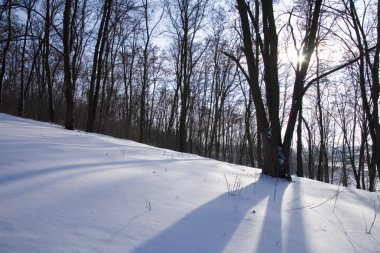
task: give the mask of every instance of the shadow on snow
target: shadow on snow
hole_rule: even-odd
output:
[[[248,244],[253,252],[306,252],[309,250],[304,234],[302,213],[300,210],[288,211],[282,211],[284,208],[283,197],[287,188],[293,188],[290,194],[295,194],[291,196],[292,202],[290,206],[297,206],[300,199],[297,195],[298,188],[297,183],[290,183],[274,179],[267,176],[261,175],[257,182],[247,186],[247,191],[243,191],[243,198],[239,199],[237,206],[233,206],[230,198],[241,198],[238,196],[232,197],[227,193],[223,194],[193,211],[170,227],[159,233],[154,237],[148,240],[133,251],[133,253],[163,252],[168,253],[173,252],[177,253],[192,252],[203,253],[232,252],[237,252],[227,249],[230,241],[241,224],[247,222],[250,224],[244,226],[247,232],[243,238],[239,236],[242,241],[236,243],[238,248],[240,244]],[[286,224],[282,221],[282,217],[289,219]],[[266,199],[266,207],[259,203]],[[261,217],[257,214],[264,212]]]

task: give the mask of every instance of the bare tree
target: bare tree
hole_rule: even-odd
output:
[[[182,1],[178,1],[174,4],[168,1],[165,2],[166,9],[176,36],[177,43],[178,61],[176,72],[176,81],[177,85],[176,92],[180,91],[180,101],[181,103],[179,121],[179,151],[186,151],[187,133],[187,122],[190,98],[190,82],[193,70],[200,56],[196,56],[194,44],[195,44],[196,34],[200,31],[206,8],[208,4],[208,0],[204,1],[196,0],[184,0]],[[172,123],[173,119],[169,123],[169,131]],[[172,112],[174,112],[174,106]]]
[[[18,111],[18,115],[21,116],[24,114],[24,108],[25,98],[24,94],[25,84],[25,67],[26,63],[25,61],[27,45],[27,41],[28,33],[30,26],[32,14],[32,10],[35,4],[36,4],[36,0],[31,0],[29,1],[28,1],[26,9],[27,13],[27,17],[25,26],[24,31],[24,37],[23,42],[21,59],[20,80],[20,90],[19,94]]]
[[[151,28],[148,15],[152,15],[152,12],[150,11],[151,3],[148,2],[148,0],[144,0],[142,6],[143,6],[145,31],[144,37],[143,60],[143,66],[142,83],[140,103],[140,115],[139,138],[139,142],[144,142],[144,130],[146,122],[145,123],[146,115],[146,110],[145,106],[146,102],[146,91],[148,84],[148,68],[149,52],[149,48],[151,45],[151,38],[155,29],[159,23],[162,17],[163,12],[158,21]]]
[[[73,116],[74,106],[73,93],[72,78],[71,63],[70,56],[71,52],[70,47],[70,29],[72,1],[70,0],[65,0],[65,6],[63,18],[63,37],[62,35],[63,42],[63,46],[64,52],[63,50],[64,60],[64,81],[65,87],[66,109],[65,128],[72,130],[74,129],[73,123],[74,125],[74,114]]]
[[[372,141],[372,160],[369,167],[372,175],[376,174],[376,166],[379,177],[380,177],[380,135],[379,110],[380,82],[379,84],[380,46],[380,19],[379,15],[380,11],[380,5],[377,1],[377,9],[373,9],[373,15],[378,18],[375,27],[371,22],[366,24],[365,19],[360,18],[358,13],[355,0],[341,0],[345,10],[342,11],[344,20],[346,23],[347,32],[346,33],[356,47],[359,53],[358,61],[359,67],[359,82],[363,107],[368,121],[369,131]],[[374,175],[370,179],[369,191],[375,191]],[[372,3],[371,1],[369,2],[362,2],[367,14]],[[371,37],[366,30],[367,28],[371,30],[375,36]]]
[[[49,115],[49,119],[52,123],[54,120],[55,114],[54,110],[53,99],[53,85],[52,81],[49,57],[50,55],[50,36],[51,22],[51,18],[53,10],[51,10],[51,4],[50,0],[46,0],[45,22],[44,31],[45,35],[44,36],[44,44],[45,48],[44,57],[44,62],[45,74],[48,87],[48,101]]]
[[[106,41],[109,28],[109,23],[111,15],[112,5],[113,0],[104,0],[101,18],[101,22],[99,27],[95,49],[93,55],[93,62],[90,83],[88,102],[88,114],[86,130],[90,132],[94,131],[94,125],[100,89],[100,85],[102,74],[103,54],[105,50]]]
[[[289,159],[291,143],[298,113],[302,105],[302,98],[304,94],[304,89],[305,79],[309,65],[310,59],[316,44],[316,36],[318,28],[322,2],[322,0],[318,0],[310,4],[310,22],[306,29],[305,35],[303,39],[302,52],[305,60],[297,66],[294,85],[293,88],[294,92],[284,140],[282,142],[281,131],[281,127],[279,115],[279,103],[280,99],[279,92],[278,57],[278,37],[272,1],[261,1],[262,17],[262,32],[249,6],[244,0],[237,0],[237,6],[240,18],[243,44],[244,44],[244,53],[247,60],[248,72],[247,74],[241,66],[251,87],[255,106],[257,111],[259,131],[263,142],[263,149],[264,157],[263,172],[272,176],[285,178],[291,180],[288,163]],[[264,64],[265,102],[258,83],[253,81],[257,72],[256,62],[253,47],[250,19],[257,38]],[[235,57],[235,61],[239,64],[239,62]],[[258,1],[254,2],[257,6]]]

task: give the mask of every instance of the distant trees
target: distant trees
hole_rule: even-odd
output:
[[[370,176],[369,188],[370,192],[374,190],[376,167],[380,179],[380,139],[379,104],[380,89],[379,74],[380,34],[379,36],[380,28],[380,4],[377,2],[377,8],[371,3],[362,2],[363,8],[365,8],[372,12],[373,17],[377,16],[376,25],[371,22],[368,23],[361,19],[358,13],[355,1],[351,0],[347,1],[342,1],[344,8],[344,13],[347,15],[345,19],[349,28],[356,34],[349,37],[354,43],[359,54],[360,58],[358,63],[359,67],[358,71],[359,75],[358,82],[360,87],[362,103],[368,124],[368,128],[372,143],[372,158],[368,168]],[[371,35],[365,30],[369,30]]]
[[[106,43],[108,35],[110,29],[109,26],[111,15],[112,6],[113,0],[104,0],[102,11],[100,15],[101,19],[94,51],[93,56],[93,61],[91,75],[88,99],[88,112],[87,125],[86,130],[90,132],[94,131],[94,125],[97,109],[98,102],[99,100],[100,86],[102,78],[106,73],[102,73],[103,69],[104,53],[106,49]]]
[[[113,135],[159,146],[197,154],[225,161],[262,168],[265,174],[290,180],[292,173],[326,182],[354,185],[358,188],[374,191],[380,173],[379,86],[379,5],[377,1],[330,0],[300,1],[279,6],[276,1],[231,1],[231,8],[211,0],[152,1],[146,0],[29,0],[25,1],[7,0],[0,3],[0,111],[62,124],[68,129],[81,129]]]
[[[178,99],[178,91],[180,95],[180,104],[179,125],[178,129],[179,133],[178,142],[178,150],[184,152],[186,148],[188,134],[187,132],[188,114],[190,105],[191,87],[191,81],[194,69],[204,50],[197,40],[196,34],[200,31],[208,4],[208,0],[204,1],[198,0],[185,0],[174,3],[170,1],[165,1],[165,6],[167,14],[170,20],[175,38],[174,44],[176,67],[175,65],[176,77],[176,90],[175,99]],[[176,103],[173,103],[172,112],[168,128],[168,133],[171,130],[173,122],[174,112],[176,109]]]
[[[148,74],[149,68],[149,63],[151,51],[151,42],[153,34],[156,28],[162,17],[163,12],[160,18],[152,25],[150,24],[151,20],[149,16],[153,13],[157,13],[158,12],[153,12],[153,8],[152,3],[148,2],[148,0],[143,0],[144,24],[144,32],[143,39],[144,43],[143,48],[143,64],[142,69],[143,67],[141,82],[140,110],[139,143],[143,142],[145,133],[147,129],[152,127],[147,127],[147,123],[150,124],[153,122],[145,122],[153,119],[148,119],[146,111],[146,105],[147,101],[146,96],[147,88],[149,88],[149,72]],[[154,102],[154,95],[152,98],[152,107]],[[150,114],[153,116],[153,113]]]
[[[2,55],[2,62],[0,72],[0,109],[2,109],[3,99],[3,83],[7,59],[7,57],[12,37],[12,19],[11,21],[12,14],[12,10],[11,5],[12,7],[12,1],[10,0],[3,4],[2,11],[2,13],[7,13],[6,16],[6,25],[3,26],[7,29],[5,29],[4,33],[6,33],[6,37],[2,37],[7,39],[3,42]]]
[[[53,100],[53,81],[51,76],[50,59],[49,61],[50,53],[50,37],[51,21],[53,17],[54,19],[54,7],[51,6],[51,4],[50,0],[46,0],[45,18],[44,27],[44,65],[45,73],[44,80],[47,84],[48,88],[48,95],[49,121],[53,122],[55,116]]]

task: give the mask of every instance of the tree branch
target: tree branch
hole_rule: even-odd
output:
[[[221,51],[223,54],[236,63],[239,68],[242,72],[248,82],[249,82],[250,78],[248,74],[247,74],[245,70],[240,63],[238,59],[234,56],[224,51]]]
[[[356,58],[347,62],[332,69],[328,71],[309,81],[305,87],[304,87],[302,95],[304,95],[313,83],[327,76],[340,70],[353,64],[359,60],[363,57],[367,55],[377,47],[375,46],[366,51],[364,54],[362,54]]]

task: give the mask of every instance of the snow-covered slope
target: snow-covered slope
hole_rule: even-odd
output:
[[[0,114],[0,252],[131,252],[135,253],[226,252],[380,252],[380,216],[375,222],[370,234],[366,234],[374,218],[374,207],[380,207],[380,200],[377,194],[353,189],[334,186],[300,178],[294,178],[294,182],[290,183],[260,175],[261,170],[228,164],[189,154],[184,154],[143,145],[130,141],[76,131],[66,131],[62,127]],[[234,183],[239,187],[234,197],[228,193],[227,186],[234,189]]]

